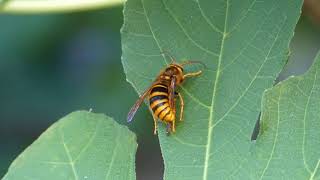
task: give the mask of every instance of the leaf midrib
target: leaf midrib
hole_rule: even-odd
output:
[[[205,159],[204,163],[203,180],[207,180],[208,176],[208,170],[209,164],[210,152],[212,133],[213,128],[212,125],[214,117],[213,111],[215,104],[215,97],[217,92],[218,82],[220,76],[221,64],[222,59],[224,50],[224,43],[227,35],[226,31],[227,27],[228,16],[229,6],[229,0],[226,0],[226,10],[224,24],[223,36],[221,42],[221,46],[219,56],[217,69],[214,84],[212,96],[211,105],[208,122],[208,131],[206,147]]]

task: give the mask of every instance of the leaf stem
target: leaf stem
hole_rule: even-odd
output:
[[[70,12],[96,9],[108,7],[119,5],[120,5],[126,0],[75,0],[71,1],[63,0],[46,0],[48,1],[40,0],[30,0],[26,1],[18,0],[0,0],[0,11],[1,13],[24,14],[47,13],[53,13]]]

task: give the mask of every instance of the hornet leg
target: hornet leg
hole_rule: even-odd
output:
[[[185,74],[183,77],[184,78],[192,77],[200,75],[202,73],[201,69],[200,71],[192,73]]]
[[[156,135],[157,133],[157,119],[154,115],[152,112],[152,114],[154,122],[154,129],[153,134]]]
[[[178,95],[180,100],[180,104],[181,108],[180,106],[180,112],[179,121],[183,121],[183,117],[184,107],[184,101],[182,96],[179,92]]]
[[[175,133],[175,118],[172,122],[172,132]]]

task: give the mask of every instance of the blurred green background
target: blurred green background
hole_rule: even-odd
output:
[[[39,135],[54,122],[69,113],[76,110],[91,110],[95,112],[108,114],[121,124],[126,124],[126,115],[128,111],[138,97],[133,88],[126,82],[121,63],[121,53],[120,30],[123,21],[122,12],[122,7],[115,7],[110,9],[55,15],[0,15],[0,97],[0,178],[4,175],[11,161],[39,136]],[[157,137],[153,135],[153,122],[145,105],[139,112],[134,122],[128,126],[137,133],[139,142],[137,175],[143,179],[150,179],[149,176],[161,177],[162,171],[161,157]]]
[[[104,113],[112,117],[121,124],[127,124],[125,119],[128,111],[138,97],[131,86],[126,82],[121,63],[121,44],[119,31],[123,21],[122,6],[100,10],[74,13],[46,15],[0,15],[0,161],[0,178],[5,173],[12,160],[30,144],[47,128],[54,122],[69,113],[76,110],[87,110],[92,109],[93,112]],[[137,133],[139,144],[137,158],[137,179],[162,179],[163,167],[157,136],[152,136],[153,120],[145,105],[143,105],[133,123],[128,125],[130,129]],[[320,30],[318,20],[309,9],[305,8],[304,16],[299,21],[294,38],[291,45],[291,56],[286,67],[278,79],[281,80],[292,74],[300,74],[307,70],[320,47]]]

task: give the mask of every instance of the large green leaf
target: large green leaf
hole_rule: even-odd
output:
[[[125,127],[118,124],[109,117],[101,114],[96,114],[83,111],[79,111],[70,114],[63,118],[53,125],[45,132],[14,161],[10,167],[8,173],[5,175],[4,180],[11,180],[15,179],[19,180],[28,179],[120,179],[126,180],[131,179],[135,179],[135,154],[137,146],[135,135]]]
[[[185,113],[184,122],[178,123],[176,135],[166,136],[164,132],[164,126],[160,126],[159,136],[165,165],[165,179],[204,179],[225,179],[229,178],[240,179],[254,179],[260,175],[262,171],[254,171],[256,164],[248,164],[251,148],[250,136],[259,113],[262,94],[265,89],[271,87],[280,70],[286,62],[289,42],[293,35],[293,30],[299,17],[302,1],[280,0],[174,0],[128,0],[125,5],[124,16],[124,25],[122,29],[122,45],[123,53],[122,60],[128,80],[139,93],[143,92],[151,83],[162,68],[171,62],[166,55],[161,55],[160,51],[166,51],[173,55],[179,62],[186,59],[200,60],[208,66],[201,77],[187,80],[180,90],[185,98]],[[186,70],[191,71],[197,70],[191,66]],[[270,152],[269,147],[265,147],[266,152]]]
[[[262,105],[262,115],[261,119],[262,125],[262,131],[256,145],[253,150],[252,156],[246,157],[246,161],[241,168],[248,168],[254,166],[252,177],[255,179],[287,179],[320,179],[320,118],[320,52],[313,66],[304,76],[292,77],[264,93]]]

